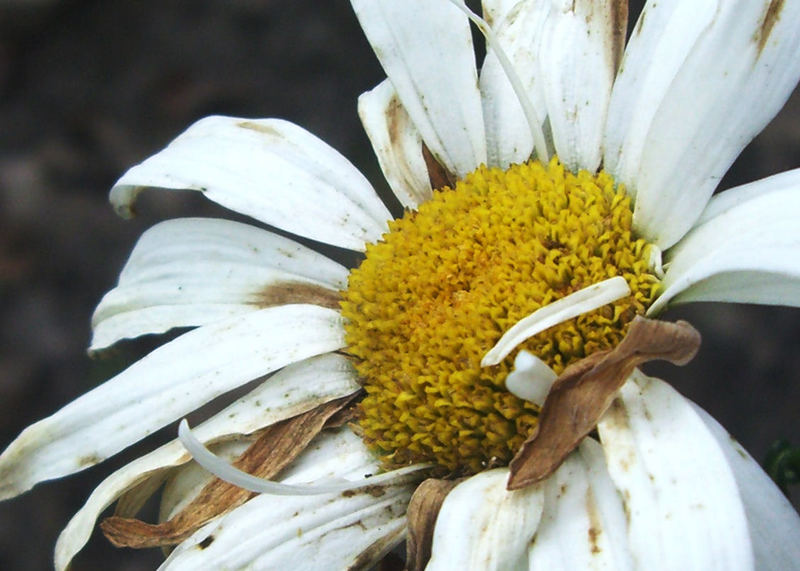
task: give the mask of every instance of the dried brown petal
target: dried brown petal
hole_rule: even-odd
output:
[[[693,358],[699,348],[700,334],[684,320],[673,323],[636,317],[632,322],[627,335],[615,349],[593,355],[567,368],[554,383],[542,407],[537,428],[522,446],[510,464],[509,490],[518,489],[542,480],[554,472],[567,456],[596,425],[613,401],[617,393],[637,365],[656,359],[666,360],[678,365],[683,365]]]
[[[424,480],[416,490],[411,498],[407,512],[408,527],[407,548],[407,571],[422,571],[430,560],[434,529],[437,517],[445,498],[458,482],[451,480],[431,479]]]
[[[247,501],[254,493],[214,477],[202,490],[199,495],[182,510],[168,521],[157,524],[150,524],[134,518],[114,516],[105,519],[100,526],[107,539],[117,547],[145,548],[177,544],[187,538],[202,525],[218,515],[228,512]],[[351,401],[352,395],[319,406],[305,413],[267,427],[258,438],[233,464],[237,468],[263,478],[269,478],[277,474],[297,457],[326,424],[329,418],[346,406]]]
[[[427,168],[431,187],[435,190],[440,189],[446,186],[454,186],[456,179],[454,175],[447,170],[444,166],[440,164],[426,145],[422,142],[422,155]]]

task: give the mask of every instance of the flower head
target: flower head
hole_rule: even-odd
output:
[[[365,253],[352,271],[287,236],[226,220],[186,219],[164,222],[143,234],[119,279],[95,311],[92,350],[100,351],[121,339],[195,326],[68,406],[25,430],[0,457],[0,492],[5,498],[95,464],[219,396],[258,378],[260,385],[182,437],[199,462],[238,485],[211,477],[176,440],[121,468],[99,486],[63,532],[56,550],[56,566],[63,569],[88,538],[100,513],[117,500],[117,514],[102,524],[107,537],[121,546],[175,545],[165,568],[253,567],[366,568],[408,537],[410,568],[583,568],[591,565],[738,568],[791,562],[800,544],[800,519],[776,487],[712,419],[661,381],[644,376],[636,367],[650,357],[686,362],[699,342],[691,327],[653,321],[669,303],[708,300],[800,305],[800,171],[792,171],[711,197],[718,181],[744,146],[779,109],[800,76],[800,2],[649,2],[625,46],[625,2],[485,2],[482,20],[457,0],[352,0],[356,13],[388,79],[359,99],[359,113],[387,180],[406,212],[395,221],[370,184],[346,159],[311,134],[286,121],[212,117],[196,123],[161,152],[128,171],[111,190],[112,204],[126,216],[142,188],[193,189],[218,203],[296,236]],[[163,481],[161,524],[148,524],[133,517]],[[477,66],[469,18],[488,37],[486,58]],[[251,475],[242,475],[206,454],[203,444]]]

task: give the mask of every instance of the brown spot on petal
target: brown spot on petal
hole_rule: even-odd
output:
[[[451,173],[434,157],[432,153],[426,145],[422,142],[422,153],[428,172],[430,182],[432,189],[436,190],[448,186],[454,186],[457,178]]]
[[[202,525],[218,515],[229,512],[246,501],[255,494],[215,477],[201,491],[199,495],[182,510],[169,520],[160,524],[150,524],[137,519],[115,516],[107,518],[100,524],[100,528],[111,543],[118,547],[144,548],[177,544],[185,539]],[[353,396],[348,396],[319,406],[307,412],[270,426],[263,430],[258,438],[233,464],[237,468],[263,478],[270,478],[279,472],[295,459],[322,429],[329,418],[349,403]]]
[[[281,133],[280,133],[273,127],[269,125],[265,125],[261,124],[251,121],[242,121],[236,124],[238,127],[255,131],[264,134],[277,137],[282,137]]]
[[[612,403],[617,393],[637,365],[656,359],[666,360],[678,365],[683,365],[693,358],[699,348],[700,334],[684,320],[674,323],[647,319],[637,316],[631,323],[628,333],[616,348],[608,352],[595,354],[565,369],[553,385],[543,405],[537,427],[520,449],[510,464],[509,490],[518,489],[542,480],[554,472],[567,456],[595,426]]]
[[[755,37],[757,41],[759,56],[762,51],[768,39],[775,24],[778,20],[784,5],[785,0],[771,0],[771,1],[765,12],[765,13]]]
[[[300,303],[307,303],[338,310],[340,299],[339,292],[318,285],[298,282],[285,282],[268,285],[255,295],[254,304],[261,308]]]
[[[408,526],[407,551],[407,571],[421,571],[425,568],[430,558],[435,524],[443,502],[447,495],[458,482],[450,480],[443,480],[430,478],[424,481],[416,490],[411,498],[407,512]]]
[[[624,50],[627,31],[628,17],[629,12],[627,0],[617,0],[612,3],[610,10],[611,22],[610,21],[612,35],[611,42],[611,47],[612,69],[616,72],[621,61]]]

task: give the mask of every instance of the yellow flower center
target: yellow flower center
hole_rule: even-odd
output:
[[[506,465],[537,424],[538,407],[511,394],[504,385],[518,350],[525,348],[557,371],[595,351],[612,348],[622,339],[633,316],[644,313],[656,295],[660,283],[650,266],[651,246],[631,234],[631,200],[606,172],[571,174],[555,158],[548,165],[532,162],[503,169],[481,167],[454,185],[434,193],[434,198],[392,223],[380,242],[368,245],[364,262],[351,272],[341,306],[346,322],[346,341],[367,395],[360,404],[359,429],[365,441],[390,468],[417,462],[432,462],[447,471],[468,474],[496,465]],[[632,292],[629,296],[541,332],[520,345],[499,366],[481,367],[480,360],[512,325],[538,309],[579,290],[614,276],[624,276]]]

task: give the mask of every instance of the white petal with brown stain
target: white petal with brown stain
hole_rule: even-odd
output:
[[[281,229],[325,243],[361,251],[366,243],[376,241],[387,228],[386,221],[392,217],[365,177],[337,151],[304,129],[286,121],[275,119],[249,119],[213,116],[197,121],[159,153],[127,171],[111,190],[111,202],[122,216],[132,213],[132,205],[140,191],[148,187],[176,190],[193,190],[226,207]]]
[[[308,496],[274,496],[267,494],[258,495],[244,505],[208,524],[178,546],[161,568],[167,570],[207,568],[324,569],[367,568],[404,538],[406,508],[419,475],[406,475],[387,484],[339,494],[324,494]],[[303,454],[282,481],[287,484],[334,478],[369,481],[368,475],[377,473],[380,468],[362,442],[347,429],[341,429],[336,435],[320,441],[319,445]]]
[[[657,312],[669,303],[700,301],[720,301],[787,305],[792,306],[800,305],[800,204],[800,168],[726,191],[711,200],[698,225],[666,254],[667,270],[663,283],[664,290],[650,309],[651,314]]]
[[[337,311],[312,305],[289,305],[264,309],[193,330],[162,346],[105,383],[78,398],[51,416],[28,427],[0,456],[0,497],[7,498],[20,494],[39,482],[71,474],[94,465],[226,392],[287,365],[320,354],[344,347],[344,335],[341,318]]]
[[[345,357],[335,354],[325,354],[285,367],[255,389],[195,428],[194,433],[203,443],[218,442],[252,432],[312,409],[331,400],[353,393],[359,389],[353,369]],[[115,471],[99,485],[61,533],[56,547],[55,560],[57,570],[65,569],[74,556],[87,542],[98,518],[105,508],[142,482],[166,477],[171,468],[187,463],[192,459],[177,439]],[[322,446],[318,443],[311,445],[295,463],[300,466],[319,457],[310,454]],[[335,440],[326,451],[335,450],[338,458],[354,445],[337,444]],[[358,450],[361,460],[368,452]],[[132,517],[136,511],[126,513]],[[283,477],[290,475],[288,470]]]
[[[594,173],[601,163],[603,130],[612,87],[621,55],[627,19],[627,6],[616,0],[579,0],[575,1],[554,1],[541,31],[540,52],[547,55],[539,59],[540,78],[555,149],[561,162],[574,173],[583,168]]]
[[[694,404],[695,410],[717,440],[733,471],[745,509],[755,558],[755,569],[796,569],[800,563],[800,517],[790,502],[754,459],[725,430],[719,423],[703,410]]]
[[[457,569],[465,571],[509,571],[527,569],[527,547],[539,524],[544,502],[542,487],[538,485],[515,491],[506,490],[509,471],[504,468],[480,473],[465,480],[450,492],[444,502],[438,516],[434,533],[431,558],[426,569],[430,571]]]
[[[390,81],[386,79],[370,91],[363,93],[358,100],[358,112],[363,126],[369,138],[384,175],[394,194],[405,208],[415,209],[433,196],[427,167],[422,152],[422,138],[400,100]]]
[[[550,478],[544,481],[544,510],[541,521],[529,549],[529,569],[559,569],[623,571],[635,569],[628,547],[628,533],[625,513],[620,496],[609,476],[602,447],[593,438],[586,438]]]
[[[486,142],[470,27],[466,16],[448,1],[434,2],[427,0],[351,0],[354,10],[365,33],[399,98],[434,157],[450,172],[461,178],[486,161]]]
[[[655,563],[665,569],[743,570],[753,568],[753,557],[745,512],[733,473],[717,441],[694,410],[691,404],[666,383],[635,371],[620,392],[620,397],[597,425],[610,475],[623,500],[628,518],[629,545],[635,566],[646,567]]]
[[[606,166],[617,179],[636,192],[634,227],[646,238],[664,250],[677,242],[696,222],[719,181],[741,151],[781,108],[800,78],[800,32],[800,3],[780,0],[731,0],[723,2],[687,0],[680,2],[652,2],[647,5],[632,38],[612,96],[607,133]]]
[[[218,219],[187,218],[165,221],[149,229],[142,235],[120,275],[118,285],[104,296],[94,313],[91,351],[102,349],[124,338],[131,338],[146,334],[162,333],[172,328],[199,326],[274,305],[293,303],[318,303],[330,307],[336,304],[338,291],[346,287],[347,269],[328,258],[291,240],[249,225]]]

